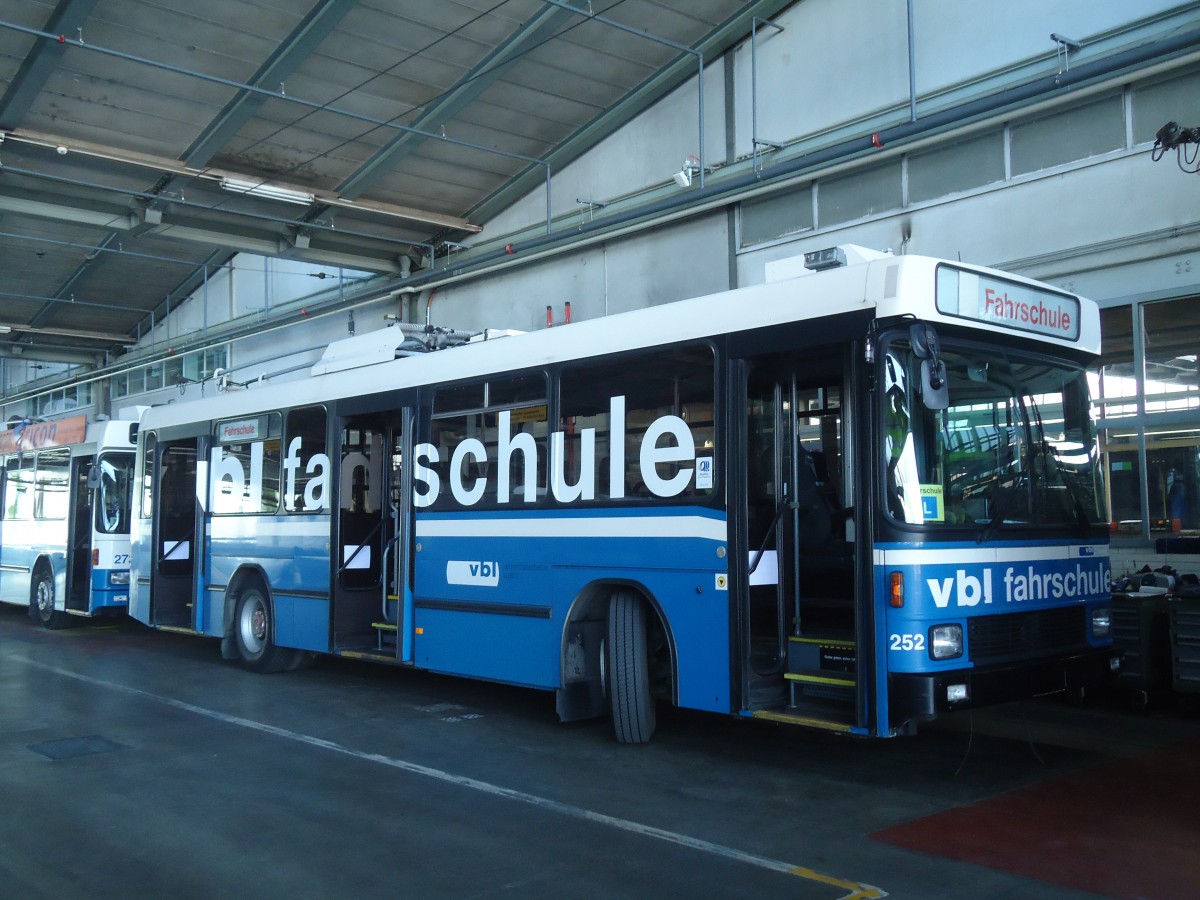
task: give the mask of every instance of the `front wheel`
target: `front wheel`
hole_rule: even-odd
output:
[[[41,569],[36,578],[31,592],[30,615],[46,628],[54,630],[66,628],[71,624],[71,618],[67,613],[55,609],[55,582],[52,573]]]
[[[609,610],[607,648],[610,699],[616,739],[621,743],[647,743],[656,728],[656,714],[650,679],[646,613],[645,605],[635,593],[621,590],[611,597]]]
[[[274,673],[287,669],[292,662],[292,652],[274,645],[272,613],[271,606],[264,592],[256,586],[243,592],[238,601],[233,626],[235,640],[239,656],[246,668],[259,673]]]

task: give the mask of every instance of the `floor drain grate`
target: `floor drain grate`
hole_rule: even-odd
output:
[[[52,760],[59,760],[98,754],[124,749],[125,746],[98,735],[81,737],[67,738],[27,745],[29,749]]]

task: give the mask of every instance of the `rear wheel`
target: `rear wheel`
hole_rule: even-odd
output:
[[[235,640],[239,656],[246,668],[259,673],[270,673],[283,671],[292,665],[296,651],[277,647],[274,643],[272,609],[264,591],[256,586],[244,591],[239,598],[233,624]]]
[[[651,689],[645,603],[630,590],[614,593],[610,601],[607,644],[609,682],[608,686],[616,739],[622,743],[647,743],[656,728],[656,714]]]
[[[45,627],[52,630],[66,628],[71,624],[71,618],[67,613],[55,609],[55,582],[52,573],[44,569],[40,569],[36,577],[31,591],[30,614]]]

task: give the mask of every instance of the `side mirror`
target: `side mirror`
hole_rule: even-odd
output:
[[[919,323],[911,326],[909,332],[911,348],[914,355],[921,360],[921,397],[924,404],[928,409],[935,410],[947,409],[949,403],[947,375],[944,363],[939,359],[940,349],[937,334],[933,326],[927,323]]]
[[[100,487],[102,480],[102,473],[99,465],[90,465],[87,470],[86,477],[86,486],[88,490],[93,491]]]
[[[949,404],[948,381],[944,362],[937,359],[932,360],[926,359],[921,362],[921,397],[924,404],[929,410],[942,410],[948,408]]]

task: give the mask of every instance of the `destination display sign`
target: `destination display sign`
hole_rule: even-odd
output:
[[[940,265],[937,276],[936,305],[940,312],[981,322],[1078,342],[1080,336],[1080,303],[1077,297],[1036,288],[1023,284]]]
[[[217,427],[217,437],[219,442],[223,444],[257,440],[266,437],[266,422],[264,417],[257,417],[219,423]]]

